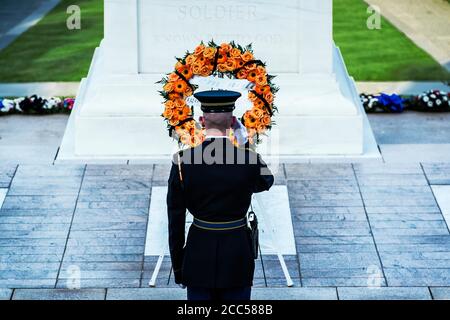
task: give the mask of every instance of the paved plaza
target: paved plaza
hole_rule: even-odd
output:
[[[355,164],[281,164],[277,171],[276,184],[287,185],[294,229],[297,255],[285,256],[287,266],[294,282],[294,288],[287,288],[280,264],[275,256],[263,256],[257,261],[254,298],[321,299],[369,299],[374,298],[413,299],[450,298],[450,233],[445,218],[449,213],[442,209],[432,187],[450,185],[450,163],[385,164],[381,163]],[[157,282],[157,288],[149,288],[148,283],[156,263],[157,257],[144,257],[147,222],[152,186],[165,186],[168,174],[168,165],[4,165],[0,166],[0,187],[6,193],[0,213],[0,297],[4,299],[168,299],[185,299],[185,291],[176,287],[171,276],[169,259],[164,260]],[[81,290],[68,290],[75,287]]]

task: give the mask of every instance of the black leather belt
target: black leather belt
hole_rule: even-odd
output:
[[[212,222],[201,220],[197,218],[194,218],[193,223],[196,227],[203,229],[210,230],[215,230],[219,231],[230,230],[241,228],[245,226],[247,226],[247,222],[246,217],[245,217],[238,220],[223,222]]]

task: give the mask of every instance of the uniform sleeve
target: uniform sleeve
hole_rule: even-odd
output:
[[[255,184],[254,193],[257,193],[269,190],[273,184],[274,182],[274,177],[264,161],[262,159],[260,155],[258,153],[257,162],[257,173],[256,182]]]
[[[176,283],[181,283],[182,279],[181,269],[182,265],[185,240],[185,232],[186,210],[184,195],[181,184],[177,165],[173,163],[168,182],[167,204],[168,216],[168,229],[170,254]]]

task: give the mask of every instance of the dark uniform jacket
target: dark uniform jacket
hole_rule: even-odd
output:
[[[196,218],[210,222],[233,221],[245,217],[250,205],[252,194],[267,190],[272,186],[274,179],[270,171],[257,153],[246,149],[236,148],[227,138],[213,138],[205,140],[200,146],[180,152],[181,163],[182,183],[180,179],[177,155],[175,155],[168,182],[167,202],[169,229],[169,246],[176,283],[181,283],[187,286],[210,288],[226,288],[252,286],[254,270],[254,260],[252,256],[250,237],[246,227],[227,231],[207,230],[191,225],[185,245],[185,231],[186,209]]]

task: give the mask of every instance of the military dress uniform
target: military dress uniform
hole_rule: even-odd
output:
[[[188,299],[249,299],[255,267],[251,246],[251,241],[247,226],[246,215],[250,205],[252,194],[268,190],[272,186],[274,179],[266,165],[258,154],[250,150],[236,147],[227,137],[207,137],[201,145],[183,151],[175,155],[168,181],[167,203],[169,228],[169,244],[175,282],[188,287]],[[228,112],[230,107],[226,107],[226,101],[232,101],[232,108],[237,96],[228,97],[226,92],[213,92],[195,95],[201,101],[203,112]],[[186,209],[193,215],[194,219],[185,242]]]

